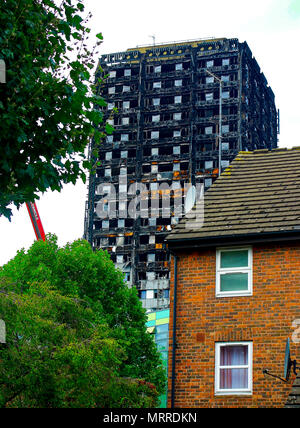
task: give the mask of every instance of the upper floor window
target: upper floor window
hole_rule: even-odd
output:
[[[215,393],[219,395],[230,395],[234,394],[239,395],[246,394],[248,395],[252,393],[252,356],[253,352],[252,347],[252,342],[221,342],[216,343],[215,358]]]
[[[230,76],[228,75],[222,75],[221,78],[222,81],[225,82],[229,82],[230,80]]]
[[[205,167],[206,171],[208,169],[213,169],[213,161],[205,161]]]
[[[222,133],[229,133],[229,126],[227,123],[226,125],[222,125]]]
[[[213,76],[209,76],[207,77],[206,78],[206,84],[209,84],[214,83],[214,77]]]
[[[252,248],[247,247],[245,248],[217,249],[216,257],[216,297],[226,297],[235,296],[252,295]]]
[[[151,139],[158,139],[159,137],[159,131],[151,131]]]
[[[222,147],[221,145],[222,151],[228,151],[229,149],[229,143],[227,142],[222,142]]]

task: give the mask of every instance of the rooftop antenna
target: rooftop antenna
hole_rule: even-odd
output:
[[[153,46],[155,46],[155,39],[156,39],[155,35],[149,35],[149,38],[150,36],[153,40]]]

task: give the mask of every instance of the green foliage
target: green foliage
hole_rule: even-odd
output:
[[[154,407],[157,403],[158,394],[163,392],[165,384],[165,375],[155,343],[145,329],[146,317],[135,289],[129,289],[124,282],[123,274],[115,268],[106,251],[93,252],[87,241],[79,240],[59,248],[55,236],[48,235],[46,242],[36,241],[28,251],[21,250],[14,259],[0,269],[0,313],[7,325],[9,347],[0,353],[0,360],[4,357],[5,365],[1,364],[0,373],[4,378],[4,382],[0,379],[0,390],[2,394],[0,405],[56,407]]]
[[[87,168],[92,171],[94,164],[86,159],[85,150],[89,141],[93,138],[97,146],[105,134],[105,125],[101,125],[103,118],[98,106],[105,106],[104,100],[96,92],[91,80],[97,54],[96,50],[102,39],[101,32],[97,36],[97,41],[90,50],[87,46],[90,30],[87,25],[90,14],[83,20],[84,9],[83,0],[64,0],[57,2],[53,0],[1,0],[0,5],[0,59],[5,61],[6,69],[6,83],[0,84],[0,144],[1,148],[0,171],[0,213],[10,218],[11,211],[8,205],[12,203],[18,207],[24,202],[38,199],[38,192],[43,192],[48,189],[60,191],[64,183],[75,182],[79,177],[85,182]]]

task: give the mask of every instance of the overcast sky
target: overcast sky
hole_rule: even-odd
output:
[[[138,45],[151,44],[153,34],[157,43],[202,38],[217,37],[238,38],[240,42],[246,41],[267,79],[275,95],[276,106],[280,109],[281,131],[279,138],[279,147],[289,147],[300,146],[299,128],[300,122],[300,86],[299,82],[300,56],[299,44],[300,38],[300,0],[253,0],[249,1],[239,0],[153,0],[149,1],[137,0],[104,0],[85,0],[86,11],[91,11],[93,15],[91,22],[93,34],[103,32],[104,40],[100,53],[119,52]],[[84,206],[87,194],[86,186],[79,182],[75,185],[67,185],[62,192],[46,192],[37,203],[45,231],[57,234],[60,246],[83,236]],[[27,248],[33,243],[35,236],[25,205],[19,211],[15,210],[11,223],[5,218],[0,218],[0,266],[16,255],[17,249]]]

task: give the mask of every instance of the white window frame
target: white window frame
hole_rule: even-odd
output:
[[[253,256],[252,247],[249,246],[245,247],[217,248],[216,253],[216,297],[224,297],[247,296],[251,296],[253,293]],[[226,291],[221,291],[221,286],[220,277],[222,273],[248,273],[248,290]],[[222,252],[235,251],[240,251],[243,250],[248,250],[248,267],[224,268],[220,268],[221,254]]]
[[[253,389],[253,342],[247,341],[242,341],[238,342],[216,342],[215,345],[215,395],[252,395]],[[238,368],[240,369],[244,368],[248,369],[248,389],[222,389],[219,387],[220,383],[220,370],[223,368],[232,368],[230,369]],[[248,365],[242,365],[220,366],[220,356],[221,355],[220,348],[223,346],[248,346]]]

